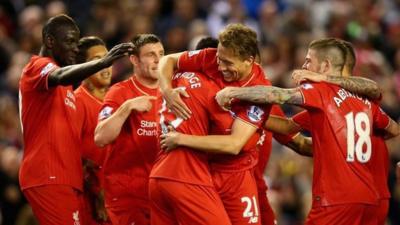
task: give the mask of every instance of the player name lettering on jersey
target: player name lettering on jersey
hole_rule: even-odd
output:
[[[64,98],[65,105],[66,105],[74,109],[75,110],[76,110],[75,101],[76,100],[74,95],[69,89],[67,92],[67,95],[65,99]]]
[[[185,72],[181,73],[177,73],[174,77],[174,79],[179,79],[177,78],[183,77],[188,80],[190,84],[190,88],[192,88],[192,89],[201,87],[201,85],[199,77],[197,77],[195,73],[191,72]]]
[[[138,130],[137,128],[137,134],[140,136],[155,136],[157,135],[157,131],[156,126],[157,128],[157,123],[153,121],[151,121],[141,120],[141,126]]]
[[[360,100],[370,108],[371,108],[371,104],[369,100],[361,97],[346,90],[342,88],[337,91],[337,96],[334,96],[333,99],[337,106],[338,107],[340,107],[343,102],[348,98],[356,98]]]

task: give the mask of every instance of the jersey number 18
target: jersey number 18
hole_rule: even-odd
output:
[[[362,163],[368,162],[371,157],[372,146],[371,142],[370,131],[371,133],[370,126],[370,122],[369,118],[367,114],[363,112],[356,113],[354,117],[353,111],[345,115],[347,127],[347,156],[346,160],[349,162],[354,162],[356,156],[357,160]],[[356,133],[359,139],[355,140],[355,135]],[[363,149],[365,145],[365,151]]]

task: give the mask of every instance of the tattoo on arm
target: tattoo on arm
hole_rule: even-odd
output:
[[[380,98],[381,94],[381,91],[377,84],[373,81],[369,79],[361,77],[350,77],[346,78],[338,76],[327,76],[327,82],[336,84],[349,91],[366,97],[370,99],[376,99]]]
[[[260,85],[258,86],[239,88],[235,89],[232,93],[231,97],[246,101],[262,104],[274,103],[279,104],[283,104],[285,103],[290,104],[294,104],[298,105],[303,104],[303,97],[299,90],[300,89],[284,89],[276,87],[270,86],[264,86]]]

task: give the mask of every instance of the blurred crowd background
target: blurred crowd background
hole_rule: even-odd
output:
[[[219,31],[228,23],[243,23],[255,29],[259,36],[262,64],[268,77],[274,85],[282,87],[293,86],[290,77],[291,71],[303,65],[308,43],[313,39],[328,36],[341,38],[352,42],[356,50],[357,60],[355,75],[368,77],[379,83],[383,91],[382,108],[397,122],[400,117],[400,0],[227,0],[70,0],[66,1],[24,0],[0,0],[0,169],[0,224],[6,225],[35,224],[30,209],[18,188],[18,171],[21,159],[23,146],[18,113],[18,83],[22,69],[32,54],[38,54],[41,43],[41,30],[44,23],[48,18],[60,13],[66,13],[76,20],[81,30],[81,36],[96,35],[104,39],[109,47],[121,42],[128,41],[137,33],[154,33],[160,36],[167,53],[171,53],[191,49],[200,38],[206,35],[216,37]],[[268,194],[279,221],[280,225],[301,225],[310,208],[311,194],[312,160],[297,155],[275,143],[265,176],[270,188]],[[400,224],[400,183],[396,183],[394,171],[396,161],[400,161],[400,138],[387,141],[391,154],[391,169],[389,183],[392,195],[388,224]],[[113,82],[120,81],[130,75],[131,67],[128,61],[121,60],[113,67]],[[290,107],[285,107],[288,116],[296,113],[298,109]]]

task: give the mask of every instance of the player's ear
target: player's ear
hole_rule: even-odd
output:
[[[245,66],[249,66],[253,64],[255,59],[253,56],[252,56],[248,57],[248,58],[244,60],[244,63],[247,65]]]
[[[46,35],[45,38],[44,43],[46,47],[46,48],[51,49],[53,48],[55,39],[54,38],[52,35]]]
[[[331,64],[329,60],[324,60],[321,64],[321,69],[322,73],[324,73],[330,70]]]
[[[129,59],[131,63],[135,66],[139,64],[139,60],[137,56],[132,54],[132,55],[129,56]]]

